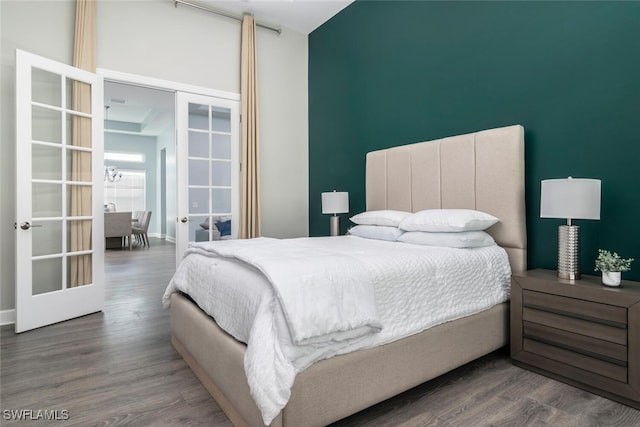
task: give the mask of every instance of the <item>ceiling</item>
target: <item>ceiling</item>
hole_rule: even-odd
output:
[[[278,27],[285,27],[307,35],[317,28],[347,6],[354,0],[192,0],[187,1],[211,8],[225,11],[240,16],[244,13],[251,13],[258,23],[262,23]]]
[[[107,128],[116,131],[141,135],[156,136],[164,132],[167,126],[174,126],[174,118],[175,98],[172,92],[131,85],[105,81],[105,107],[109,107],[105,112],[105,117],[108,121]],[[257,22],[276,27],[284,27],[307,35],[354,1],[352,0],[185,0],[193,3],[239,16],[246,12],[253,14]],[[190,7],[185,4],[178,7]]]
[[[175,111],[175,93],[168,91],[113,82],[105,80],[104,87],[104,105],[109,108],[105,110],[105,118],[108,122],[106,128],[139,135],[154,136],[162,134],[168,126],[174,127]]]

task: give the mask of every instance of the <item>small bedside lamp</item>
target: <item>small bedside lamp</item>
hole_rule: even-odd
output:
[[[332,192],[324,192],[321,194],[322,206],[322,214],[333,214],[330,221],[330,236],[339,236],[339,217],[335,214],[342,213],[349,213],[349,205],[348,192],[336,192],[335,190]]]
[[[597,179],[574,179],[570,177],[566,179],[557,179],[541,180],[541,197],[540,218],[567,218],[567,225],[559,226],[558,237],[558,277],[564,279],[577,280],[581,277],[579,267],[579,226],[572,225],[572,219],[591,219],[600,220],[601,181]]]

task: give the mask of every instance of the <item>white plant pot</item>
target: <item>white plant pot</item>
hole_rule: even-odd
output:
[[[608,286],[615,287],[620,286],[621,280],[621,272],[615,272],[603,271],[602,274],[602,284]]]

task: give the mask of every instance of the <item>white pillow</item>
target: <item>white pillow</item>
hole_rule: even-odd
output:
[[[349,219],[355,223],[361,225],[373,225],[397,227],[402,220],[411,215],[411,213],[407,212],[392,210],[377,210],[375,211],[367,211],[353,216]]]
[[[396,241],[404,232],[396,227],[387,226],[365,225],[358,225],[353,227],[349,230],[349,234],[360,237],[365,238],[381,240],[392,241]]]
[[[480,211],[465,209],[432,209],[417,212],[401,221],[399,228],[408,231],[447,232],[475,231],[484,230],[499,221],[496,217]]]
[[[483,231],[473,231],[457,232],[453,233],[449,232],[427,232],[413,231],[402,234],[397,240],[401,242],[421,245],[446,247],[453,248],[475,248],[495,245],[494,239],[487,233]]]

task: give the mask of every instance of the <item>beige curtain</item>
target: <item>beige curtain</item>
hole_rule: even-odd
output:
[[[241,211],[240,232],[240,238],[251,238],[261,236],[260,225],[259,156],[259,117],[258,94],[257,59],[256,36],[256,26],[253,16],[245,15],[242,22],[241,78],[241,105],[242,169]]]
[[[73,66],[95,73],[95,0],[76,0],[76,12]],[[71,287],[85,285],[92,282],[92,257],[88,254],[70,257],[69,270],[69,283]],[[70,229],[70,252],[83,251],[92,249],[91,235],[92,231],[92,220],[72,220],[69,225]],[[92,183],[92,153],[87,151],[71,150],[71,181]],[[92,188],[87,185],[71,185],[71,216],[92,216]],[[91,148],[93,144],[92,137],[92,120],[88,118],[72,115],[71,126],[71,144],[75,147]],[[72,110],[88,113],[96,113],[91,111],[91,87],[84,83],[75,81],[72,86]]]

